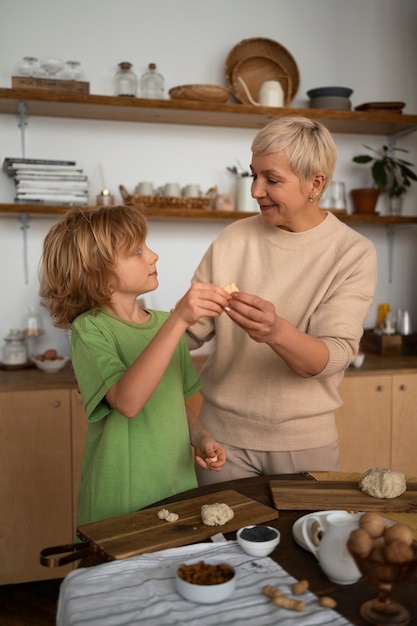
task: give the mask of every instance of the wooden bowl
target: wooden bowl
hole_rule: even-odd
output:
[[[225,103],[228,99],[230,95],[229,89],[221,86],[205,84],[191,84],[187,85],[183,85],[174,87],[169,90],[169,95],[171,99],[182,100],[206,102]]]

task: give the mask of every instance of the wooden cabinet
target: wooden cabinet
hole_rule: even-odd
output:
[[[356,375],[346,376],[339,389],[345,405],[337,412],[337,425],[339,433],[339,439],[341,471],[349,472],[351,471],[362,472],[372,467],[388,467],[402,472],[407,475],[417,476],[417,457],[415,449],[417,438],[417,373],[383,373],[372,375]]]
[[[45,547],[73,542],[75,538],[75,482],[79,479],[80,456],[84,438],[85,427],[82,421],[82,409],[78,404],[75,389],[51,389],[4,391],[0,392],[0,554],[0,584],[17,583],[65,576],[74,566],[67,566],[57,569],[46,568],[39,563],[39,552]]]

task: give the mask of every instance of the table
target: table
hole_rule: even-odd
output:
[[[317,595],[327,595],[333,597],[337,602],[337,612],[357,626],[370,625],[362,619],[359,613],[359,607],[363,602],[376,596],[377,586],[363,578],[353,585],[339,585],[331,582],[321,570],[315,556],[302,548],[294,541],[292,534],[292,526],[296,520],[309,511],[279,511],[279,517],[267,523],[277,528],[281,534],[281,542],[270,557],[297,580],[308,579],[310,584],[310,590]],[[291,475],[279,476],[273,475],[231,481],[194,489],[167,499],[153,505],[167,505],[174,502],[207,494],[226,489],[232,489],[267,506],[274,506],[269,489],[269,482],[273,479],[298,480],[305,479],[307,475]],[[417,595],[416,591],[417,573],[410,579],[394,588],[394,595],[397,600],[406,606],[412,617],[410,624],[417,624]],[[237,537],[235,532],[224,533],[226,539],[233,540]],[[97,560],[87,562],[82,562],[83,566],[97,564]]]

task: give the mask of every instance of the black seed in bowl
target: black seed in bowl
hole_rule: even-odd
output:
[[[277,532],[269,527],[262,525],[256,525],[251,528],[244,528],[240,534],[241,538],[248,541],[258,542],[271,541],[277,537]]]

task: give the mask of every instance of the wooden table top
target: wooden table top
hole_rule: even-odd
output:
[[[279,517],[267,524],[277,528],[281,534],[281,542],[270,556],[286,571],[299,580],[308,579],[310,584],[310,590],[318,596],[324,595],[333,597],[337,602],[337,611],[357,626],[365,626],[370,624],[360,616],[359,609],[362,603],[377,596],[377,586],[363,578],[353,585],[339,585],[330,581],[322,571],[314,555],[300,547],[295,541],[292,534],[292,526],[296,520],[310,511],[279,511]],[[164,500],[165,505],[189,497],[195,497],[227,489],[232,489],[244,495],[269,506],[274,506],[269,487],[269,481],[273,479],[297,480],[301,478],[305,479],[307,475],[287,475],[283,476],[263,476],[226,482],[195,489]],[[410,624],[417,624],[417,571],[411,579],[394,587],[393,594],[395,598],[406,607],[412,616]],[[236,532],[224,533],[227,539],[232,540],[236,539]]]

